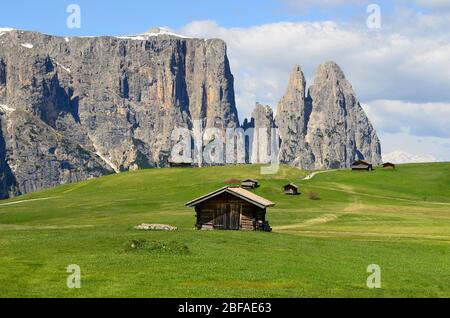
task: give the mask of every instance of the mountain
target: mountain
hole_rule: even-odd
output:
[[[363,110],[351,85],[338,65],[334,62],[326,62],[318,67],[313,84],[309,88],[307,96],[305,96],[306,83],[302,72],[299,66],[295,66],[291,74],[286,92],[278,105],[276,120],[281,139],[280,156],[281,162],[308,169],[348,168],[355,159],[364,159],[376,164],[381,163],[381,146],[375,130]]]
[[[407,163],[421,163],[434,162],[438,161],[437,158],[431,155],[414,155],[404,151],[400,150],[398,150],[385,154],[383,154],[383,159],[385,162],[398,163],[396,164]]]
[[[0,199],[41,189],[123,171],[169,166],[174,145],[181,140],[171,137],[176,128],[193,129],[201,122],[203,128],[216,128],[223,133],[228,128],[254,128],[253,138],[245,162],[266,163],[272,160],[277,143],[281,141],[279,157],[283,163],[307,169],[321,169],[347,167],[358,157],[376,163],[381,162],[380,144],[375,131],[363,111],[350,84],[337,64],[329,61],[318,68],[314,82],[306,95],[306,81],[299,65],[294,67],[285,93],[278,105],[276,118],[270,106],[257,104],[251,120],[240,125],[235,101],[234,82],[227,55],[226,43],[218,39],[198,39],[182,36],[160,28],[154,28],[145,33],[127,36],[77,37],[67,38],[11,29],[0,29]],[[202,143],[213,155],[217,154],[211,145],[219,142],[214,134]],[[279,128],[279,136],[273,135],[275,128]]]
[[[306,137],[308,128],[308,124],[312,109],[311,103],[306,100],[305,91],[306,93],[306,83],[304,75],[299,65],[295,65],[290,75],[288,85],[285,93],[278,104],[277,111],[276,122],[279,132],[281,141],[279,158],[281,162],[305,168],[310,168],[314,166],[315,159],[308,143],[306,143]]]
[[[271,162],[272,151],[274,156],[276,156],[276,150],[274,146],[277,143],[276,136],[272,136],[273,132],[276,127],[272,108],[268,105],[264,105],[257,102],[251,116],[250,122],[244,119],[243,128],[244,130],[253,129],[252,140],[245,151],[250,155],[246,162],[257,163],[267,163]]]
[[[233,78],[226,53],[226,45],[222,40],[214,39],[208,40],[187,38],[157,28],[140,35],[121,37],[79,37],[67,38],[9,29],[0,29],[0,36],[0,170],[0,198],[11,196],[65,183],[77,181],[110,173],[149,167],[167,167],[172,142],[170,136],[175,127],[191,128],[193,120],[201,120],[204,127],[228,128],[240,126],[235,103]]]

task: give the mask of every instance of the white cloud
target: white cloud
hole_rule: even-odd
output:
[[[409,162],[432,161],[450,161],[450,103],[412,103],[393,100],[376,100],[362,105],[375,128],[381,141],[383,153],[388,155],[389,160],[383,155],[384,161],[395,161],[391,158],[401,157],[396,151],[411,153]],[[430,160],[432,156],[436,160]],[[405,154],[404,158],[409,157]],[[403,162],[407,162],[406,158]]]
[[[431,137],[450,138],[450,103],[412,103],[395,100],[377,100],[366,103],[363,106],[371,121],[377,129],[379,131],[390,133],[399,133],[403,132],[413,136],[422,137]]]
[[[385,161],[384,155],[400,150],[420,157],[426,157],[433,156],[438,161],[450,161],[450,138],[428,137],[421,137],[410,135],[406,133],[387,133],[380,131],[378,135],[381,141],[382,146],[383,158]]]
[[[443,101],[450,101],[450,91],[447,86],[450,81],[450,37],[435,37],[430,35],[416,36],[389,31],[376,32],[363,28],[331,22],[276,23],[244,28],[224,28],[211,21],[197,21],[189,24],[180,31],[191,36],[206,37],[218,37],[227,41],[232,69],[236,78],[236,91],[238,96],[253,94],[261,102],[275,106],[284,91],[290,70],[296,64],[301,64],[310,85],[316,66],[327,60],[334,60],[341,66],[354,87],[357,94],[362,101],[381,99],[436,102]],[[253,107],[253,103],[238,105],[242,114],[248,115]]]

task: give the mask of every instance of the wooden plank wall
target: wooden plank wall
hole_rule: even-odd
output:
[[[225,229],[230,227],[237,229],[237,221],[241,229],[250,230],[254,230],[255,228],[256,215],[261,212],[259,208],[241,199],[229,194],[224,193],[203,203],[198,206],[198,212],[197,227],[204,229]],[[238,215],[232,216],[236,213],[240,213],[240,219]],[[230,213],[230,210],[234,210],[234,213]]]

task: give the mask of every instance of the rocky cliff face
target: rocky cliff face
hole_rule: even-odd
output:
[[[276,119],[282,141],[280,149],[280,161],[307,169],[320,169],[349,167],[355,159],[364,159],[376,164],[381,162],[381,149],[379,140],[373,127],[369,121],[358,101],[352,87],[337,64],[333,62],[326,62],[317,69],[314,82],[309,89],[308,95],[305,100],[305,83],[303,74],[298,66],[294,68],[285,94],[279,104]]]
[[[311,112],[311,103],[305,100],[306,83],[303,72],[301,70],[300,66],[296,65],[293,69],[291,73],[286,91],[278,105],[277,112],[276,121],[281,141],[279,157],[281,162],[295,165],[300,167],[309,168],[314,165],[314,157],[309,146],[305,140],[309,120]]]
[[[49,187],[117,172],[142,168],[167,166],[175,140],[171,140],[171,133],[178,127],[192,128],[200,121],[203,127],[238,128],[239,124],[235,102],[233,82],[224,42],[220,40],[191,39],[158,29],[137,36],[119,37],[63,38],[32,32],[0,29],[0,199]],[[376,163],[381,161],[379,139],[356,98],[351,86],[336,63],[329,62],[320,66],[307,95],[305,79],[299,65],[293,69],[286,91],[278,106],[276,120],[270,107],[257,103],[250,122],[244,121],[243,129],[254,128],[251,153],[247,155],[247,162],[269,162],[278,139],[271,128],[278,127],[281,146],[279,157],[281,162],[309,169],[348,167],[357,157]]]
[[[256,103],[255,109],[253,110],[250,121],[244,120],[243,129],[253,129],[251,145],[247,148],[247,152],[249,152],[249,158],[248,162],[255,163],[269,163],[270,161],[273,149],[273,144],[277,142],[275,139],[274,130],[276,126],[271,106]]]
[[[220,40],[191,39],[164,33],[157,30],[139,36],[121,37],[65,38],[15,30],[0,31],[0,198],[120,171],[149,167],[167,166],[172,142],[170,137],[174,127],[191,127],[193,120],[200,119],[205,127],[227,128],[239,126],[234,96],[233,79],[226,54],[226,44]]]

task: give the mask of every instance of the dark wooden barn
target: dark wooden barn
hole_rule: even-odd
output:
[[[266,219],[266,208],[274,205],[274,203],[239,187],[227,186],[186,203],[186,206],[195,208],[196,214],[196,229],[250,230],[272,231]]]
[[[358,160],[353,163],[351,167],[353,171],[362,171],[364,170],[369,171],[373,170],[373,165],[362,160]]]
[[[297,195],[299,194],[298,190],[298,186],[292,183],[289,183],[283,187],[284,190],[284,194],[289,195]]]
[[[383,163],[383,165],[382,165],[384,169],[394,169],[396,168],[395,164],[388,162],[387,163]]]
[[[169,161],[168,163],[170,168],[190,168],[194,167],[192,163],[184,162],[177,162]]]
[[[258,180],[254,179],[246,179],[241,181],[241,187],[247,189],[253,189],[258,187],[259,185],[259,184]]]

